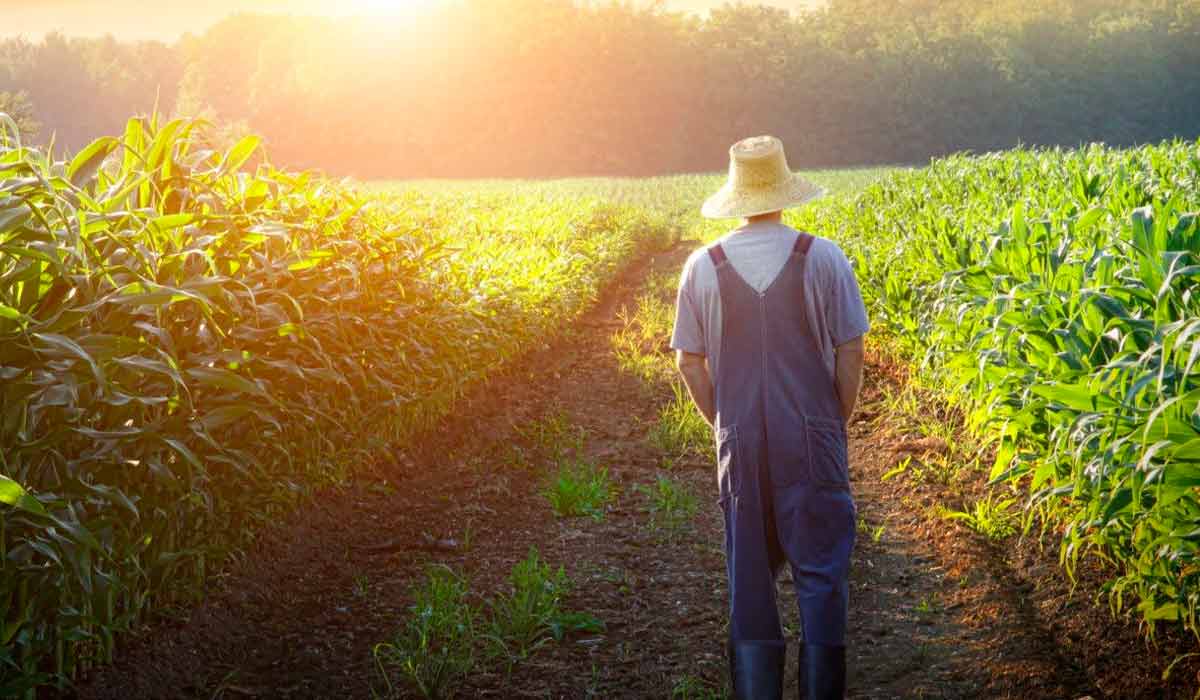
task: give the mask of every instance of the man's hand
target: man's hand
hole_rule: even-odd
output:
[[[682,351],[677,351],[677,366],[692,399],[709,425],[713,427],[715,420],[715,405],[713,385],[708,370],[705,356],[689,353]]]
[[[864,359],[864,341],[862,336],[838,346],[835,350],[836,362],[836,373],[835,382],[843,418],[848,425],[852,416],[856,405],[861,384]]]

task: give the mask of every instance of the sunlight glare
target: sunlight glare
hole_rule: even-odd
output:
[[[441,3],[441,0],[351,0],[350,5],[357,13],[377,15],[390,14],[400,14],[416,10],[429,8]]]

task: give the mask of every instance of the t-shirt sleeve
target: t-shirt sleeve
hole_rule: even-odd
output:
[[[695,293],[694,277],[695,257],[692,257],[685,266],[680,279],[677,295],[674,326],[670,344],[670,348],[698,355],[706,355],[705,339],[701,322],[700,310]]]
[[[829,257],[825,285],[827,291],[825,309],[826,326],[830,332],[832,343],[836,347],[864,335],[870,327],[866,309],[854,271],[843,251],[836,244],[832,244]]]

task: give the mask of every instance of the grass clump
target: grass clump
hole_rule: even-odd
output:
[[[567,633],[575,631],[597,632],[604,629],[603,623],[592,615],[565,610],[562,602],[571,589],[571,583],[561,566],[555,569],[541,560],[537,549],[531,546],[528,556],[515,566],[508,580],[509,590],[491,601],[491,616],[485,637],[493,657],[502,659],[509,671],[515,662],[525,660],[540,647],[552,640],[560,641]]]
[[[712,451],[712,429],[691,400],[684,386],[677,382],[672,384],[673,392],[673,399],[661,408],[658,419],[650,431],[649,440],[654,447],[666,454],[663,460],[664,466],[670,467],[685,457],[700,457]]]
[[[650,278],[636,301],[635,311],[624,308],[618,313],[623,325],[610,339],[613,352],[622,371],[637,377],[646,387],[654,387],[668,382],[673,373],[666,341],[671,333],[674,317],[674,307],[673,302],[675,279],[672,275],[656,275]]]
[[[638,490],[649,499],[645,509],[650,515],[652,526],[673,533],[677,532],[684,528],[696,514],[699,503],[698,498],[683,485],[661,475],[652,486],[639,486]]]
[[[520,429],[519,435],[529,443],[536,452],[552,459],[562,459],[582,451],[587,431],[582,426],[574,425],[565,411],[560,409],[527,424]]]
[[[378,644],[373,649],[374,660],[384,682],[385,697],[398,697],[400,693],[395,678],[409,682],[425,698],[449,698],[455,689],[476,666],[476,624],[478,612],[467,599],[467,588],[464,580],[447,567],[440,566],[431,569],[424,584],[414,589],[411,613],[406,623],[391,641]]]
[[[551,640],[560,641],[571,632],[598,632],[604,629],[603,621],[586,613],[566,610],[563,602],[573,586],[562,567],[555,569],[540,559],[537,549],[531,546],[528,556],[514,567],[507,580],[507,590],[477,605],[470,601],[466,581],[446,566],[431,567],[424,582],[412,590],[413,603],[404,625],[390,641],[376,644],[372,655],[383,684],[381,696],[391,698],[404,696],[406,690],[414,690],[422,697],[432,699],[451,697],[478,665],[502,662],[507,673]]]
[[[994,499],[991,493],[974,503],[970,510],[961,511],[943,510],[942,518],[958,521],[977,533],[992,541],[1001,541],[1016,533],[1017,514],[1009,509],[1016,503],[1014,498]]]
[[[560,517],[588,516],[597,521],[603,520],[606,505],[611,501],[614,495],[614,489],[606,469],[592,461],[581,458],[560,460],[558,468],[551,476],[543,492],[556,514]]]
[[[685,675],[677,680],[672,688],[670,696],[671,700],[724,700],[729,697],[728,692],[723,688],[710,685],[700,678],[689,675]]]

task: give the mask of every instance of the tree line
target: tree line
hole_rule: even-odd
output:
[[[147,111],[206,116],[231,137],[246,129],[264,135],[273,162],[365,177],[431,177],[641,175],[723,168],[728,144],[747,135],[770,132],[783,138],[794,168],[916,162],[955,151],[1102,141],[1117,146],[1200,135],[1200,0],[831,0],[819,9],[798,13],[757,5],[727,5],[705,18],[624,4],[579,5],[569,0],[461,0],[405,21],[238,15],[173,44],[48,36],[41,40],[10,39],[0,43],[0,110],[17,114],[29,137],[75,149],[100,134],[117,132],[128,114]]]

